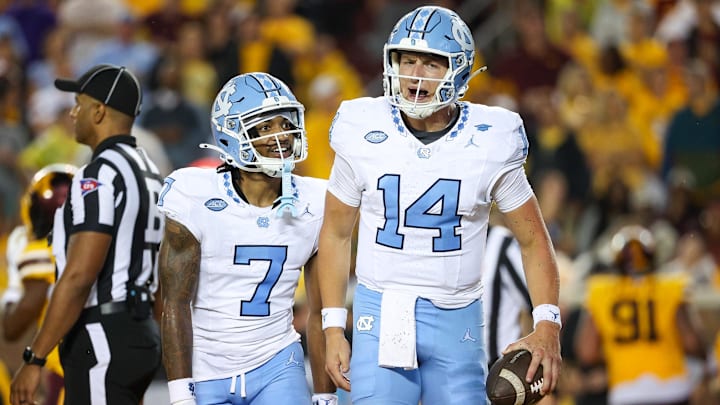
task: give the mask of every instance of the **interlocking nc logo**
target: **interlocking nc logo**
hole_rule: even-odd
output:
[[[356,324],[356,327],[358,331],[368,331],[372,330],[374,321],[374,317],[372,316],[360,316]]]

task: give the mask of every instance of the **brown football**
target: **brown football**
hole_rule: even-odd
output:
[[[532,357],[531,353],[526,350],[517,350],[508,353],[497,360],[492,366],[489,371],[486,383],[486,390],[488,397],[493,405],[527,405],[534,404],[544,396],[539,393],[543,383],[543,371],[541,365],[537,370],[531,383],[527,383],[525,379]]]

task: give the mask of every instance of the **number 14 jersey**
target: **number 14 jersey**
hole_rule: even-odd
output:
[[[327,190],[345,204],[360,207],[360,219],[356,271],[358,282],[373,290],[380,291],[391,289],[409,292],[433,301],[435,305],[445,308],[465,307],[481,295],[481,264],[484,253],[489,212],[495,196],[494,189],[503,175],[521,169],[527,154],[528,144],[520,115],[502,108],[461,102],[457,106],[459,115],[456,123],[439,139],[426,145],[409,132],[398,109],[390,105],[384,97],[359,99],[343,102],[333,122],[330,142],[336,156]],[[531,197],[531,189],[527,187],[521,190],[522,195],[513,197],[518,203],[514,208]]]

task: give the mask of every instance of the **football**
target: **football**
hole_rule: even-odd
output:
[[[543,371],[541,365],[537,370],[533,379],[532,383],[527,383],[525,377],[531,361],[532,357],[531,353],[526,350],[516,350],[506,354],[497,360],[492,366],[489,371],[486,383],[486,390],[488,397],[493,405],[528,405],[536,403],[543,397],[540,392],[543,382]]]

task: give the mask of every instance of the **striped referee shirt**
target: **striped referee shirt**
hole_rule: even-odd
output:
[[[89,307],[112,301],[125,301],[128,282],[149,286],[153,293],[157,288],[157,254],[162,235],[164,220],[156,205],[162,185],[162,179],[157,168],[144,151],[136,146],[135,138],[129,135],[121,135],[106,139],[97,146],[89,163],[78,170],[74,176],[69,194],[63,208],[56,210],[52,240],[53,250],[56,260],[57,279],[61,276],[66,266],[66,254],[69,237],[75,232],[90,231],[111,234],[113,238],[104,264],[84,306]]]
[[[485,254],[482,266],[483,298],[483,306],[485,325],[484,331],[489,363],[490,365],[501,356],[501,351],[508,345],[521,337],[521,327],[519,321],[520,314],[524,311],[532,312],[532,306],[523,270],[521,252],[517,241],[508,229],[500,226],[490,226],[488,233]]]

